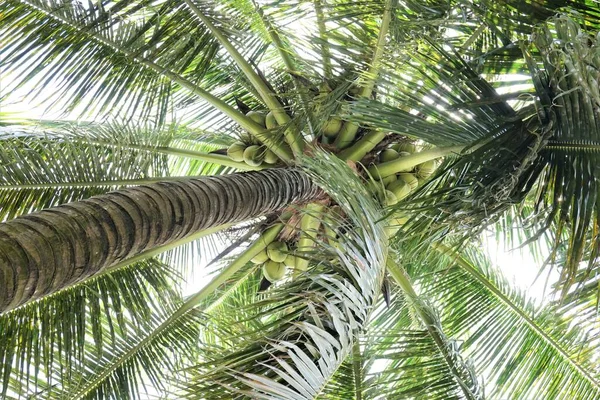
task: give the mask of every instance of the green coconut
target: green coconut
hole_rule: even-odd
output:
[[[270,129],[274,129],[278,127],[278,124],[276,119],[275,116],[271,110],[266,116],[265,123],[266,128],[270,130]]]
[[[251,262],[255,264],[262,264],[269,260],[269,258],[266,249],[264,249],[253,258],[252,258]]]
[[[244,152],[246,148],[246,144],[242,142],[236,142],[234,143],[228,147],[227,152],[228,157],[232,159],[233,161],[240,162],[244,161]]]
[[[385,232],[386,232],[388,236],[392,236],[400,230],[403,225],[408,221],[408,217],[402,214],[397,214],[400,215],[394,218],[393,218],[389,221],[389,225],[385,227]]]
[[[335,138],[341,129],[342,127],[342,120],[336,117],[332,117],[334,118],[329,119],[322,129],[323,134],[327,137],[330,138]]]
[[[432,160],[425,162],[417,166],[417,173],[418,177],[425,179],[431,176],[436,169],[437,167],[435,160]]]
[[[411,173],[400,173],[398,176],[399,180],[401,180],[405,182],[410,186],[410,191],[416,190],[419,184],[418,179],[416,175]]]
[[[267,247],[267,253],[270,260],[277,262],[281,262],[285,261],[288,255],[288,247],[286,243],[277,241],[270,243]]]
[[[395,222],[399,225],[403,225],[407,223],[410,218],[409,216],[403,213],[399,213],[396,215]]]
[[[391,149],[386,149],[381,152],[379,157],[381,162],[385,162],[392,161],[399,158],[399,154],[396,150],[389,148]]]
[[[265,126],[266,118],[265,113],[256,111],[250,111],[245,115],[254,121],[255,122],[262,126]]]
[[[396,175],[389,175],[389,176],[382,178],[381,181],[383,184],[386,187],[398,179]]]
[[[279,160],[279,159],[276,154],[271,151],[272,150],[267,149],[264,156],[264,162],[268,164],[276,164]]]
[[[264,263],[262,267],[263,274],[265,278],[271,282],[278,281],[284,277],[286,271],[286,267],[283,263],[270,260]]]
[[[399,201],[398,200],[394,193],[388,190],[387,189],[384,193],[385,199],[384,203],[388,206],[391,206],[397,203]]]
[[[411,192],[411,188],[409,184],[402,179],[398,179],[387,186],[387,189],[395,195],[398,201],[399,201],[407,197]]]
[[[415,153],[416,151],[416,146],[414,143],[408,142],[402,142],[396,144],[392,146],[393,149],[399,152],[406,152],[410,154]]]
[[[253,166],[259,166],[262,162],[264,158],[264,150],[258,145],[253,145],[246,148],[243,153],[243,159],[248,165]]]
[[[283,263],[286,267],[292,269],[292,270],[295,269],[296,265],[297,257],[292,255],[288,255]]]

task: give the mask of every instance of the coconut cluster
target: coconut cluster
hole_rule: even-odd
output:
[[[383,201],[386,205],[391,206],[402,200],[414,191],[428,178],[432,175],[437,166],[435,160],[431,160],[418,165],[413,170],[390,175],[379,179],[378,187],[385,186],[385,191]],[[416,152],[417,148],[415,144],[408,142],[400,142],[393,145],[381,151],[378,158],[379,163],[383,163],[395,160],[412,154]]]
[[[335,140],[342,128],[343,122],[339,117],[332,116],[320,126],[321,135],[321,141],[325,141],[330,143]],[[326,81],[319,86],[319,93],[315,97],[313,101],[313,106],[315,114],[318,115],[322,113],[324,107],[323,102],[325,102],[327,98],[333,90]]]
[[[273,282],[277,281],[283,278],[286,272],[287,268],[295,268],[295,256],[288,254],[288,247],[285,242],[277,241],[272,242],[252,259],[252,262],[256,264],[262,264],[262,271],[264,276],[268,281]]]
[[[265,146],[249,137],[243,141],[238,141],[229,146],[227,150],[227,154],[233,161],[244,162],[251,166],[260,166],[263,162],[267,164],[276,164],[279,160],[275,153],[274,153]],[[255,122],[268,129],[273,129],[278,126],[274,116],[272,112],[266,113],[258,111],[249,111],[246,115]]]
[[[378,181],[371,183],[373,192],[377,193],[382,204],[389,206],[393,205],[405,198],[423,184],[425,180],[431,176],[437,167],[436,160],[431,160],[418,165],[411,170],[398,173],[384,177],[377,177]],[[394,144],[380,152],[376,164],[388,162],[411,155],[419,150],[415,144],[410,142],[403,142]],[[386,227],[386,231],[389,236],[394,234],[408,221],[409,217],[405,213],[397,212],[390,220],[390,224]]]

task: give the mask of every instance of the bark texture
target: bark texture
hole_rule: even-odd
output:
[[[292,203],[307,202],[318,198],[323,194],[302,171],[291,169],[272,169],[258,172],[241,173],[216,177],[191,178],[181,182],[164,182],[133,187],[44,210],[0,224],[0,312],[11,309],[26,302],[52,293],[87,278],[116,263],[157,246],[165,245],[207,228],[233,222],[238,222],[279,211]]]

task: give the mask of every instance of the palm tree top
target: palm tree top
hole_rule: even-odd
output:
[[[599,10],[597,1],[400,1],[116,0],[4,0],[0,10],[0,110],[0,398],[143,398],[145,385],[166,398],[356,399],[403,398],[599,398],[597,306],[598,201]],[[491,232],[514,247],[521,246],[535,258],[549,295],[538,303],[511,284],[491,262],[481,241],[481,232]],[[215,270],[189,297],[182,296],[182,283],[198,269]],[[32,104],[45,110],[41,119],[6,106]],[[198,259],[213,259],[209,266],[200,266]]]

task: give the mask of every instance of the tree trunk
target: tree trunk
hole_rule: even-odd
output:
[[[292,203],[308,202],[319,197],[322,193],[302,171],[291,169],[272,169],[258,172],[241,173],[223,176],[194,178],[178,182],[164,182],[133,187],[44,210],[0,224],[0,312],[11,309],[26,302],[52,293],[89,277],[108,267],[142,252],[183,238],[204,229],[232,222],[239,222],[279,211]]]

